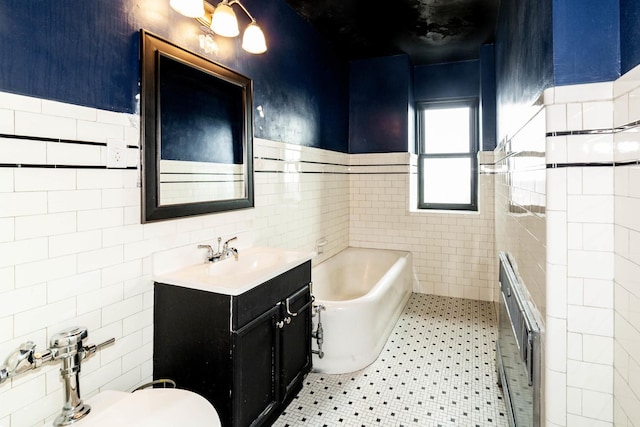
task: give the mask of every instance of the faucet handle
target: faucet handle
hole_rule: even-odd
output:
[[[209,258],[213,257],[214,254],[213,249],[210,245],[206,245],[200,244],[196,247],[199,249],[207,249],[208,251],[208,256]]]
[[[90,355],[103,348],[115,342],[115,338],[111,338],[99,344],[86,346],[83,348],[87,355]]]
[[[233,241],[236,240],[237,240],[237,236],[235,236],[225,241],[223,248],[223,252],[226,252],[228,249],[228,244]]]

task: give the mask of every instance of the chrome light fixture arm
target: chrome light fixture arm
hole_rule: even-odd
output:
[[[198,21],[203,25],[209,27],[211,23],[211,17],[216,7],[210,3],[206,0],[203,0],[205,12],[204,16],[194,18]],[[236,0],[221,0],[219,4],[222,4],[230,7],[235,4],[236,4],[240,7],[253,23],[257,23],[255,19],[247,9],[240,1]]]
[[[246,7],[237,0],[232,0],[228,2],[229,7],[230,5],[236,4],[241,8],[250,19],[253,22],[251,23],[256,23],[256,21],[254,18],[246,8]],[[227,1],[228,0],[224,0],[225,4]]]

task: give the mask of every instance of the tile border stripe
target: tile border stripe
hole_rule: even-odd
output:
[[[545,133],[546,137],[570,136],[579,135],[589,135],[610,134],[614,134],[626,131],[640,126],[640,120],[639,120],[616,127],[604,129],[575,130],[559,131],[554,131]]]
[[[139,168],[135,166],[130,166],[119,168],[108,168],[107,166],[89,165],[79,165],[41,164],[24,164],[16,163],[14,164],[0,163],[0,168],[23,168],[46,169],[96,169],[123,170],[136,170]]]
[[[551,163],[546,165],[547,169],[565,168],[574,167],[612,167],[631,166],[635,166],[640,165],[640,160],[631,160],[633,161],[613,162],[609,162],[603,163],[597,162],[575,163]]]
[[[0,139],[9,139],[28,140],[46,142],[64,143],[82,145],[103,146],[107,147],[107,142],[91,141],[75,140],[55,138],[41,137],[24,135],[4,134],[0,133]],[[127,144],[125,148],[133,148],[137,149],[141,147],[140,146]]]

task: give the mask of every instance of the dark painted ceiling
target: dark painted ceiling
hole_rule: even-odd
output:
[[[295,10],[315,27],[317,31],[325,37],[344,58],[351,59],[359,59],[405,53],[409,55],[414,65],[421,65],[475,59],[479,58],[479,46],[484,43],[492,43],[496,19],[500,0],[297,0],[286,0]]]

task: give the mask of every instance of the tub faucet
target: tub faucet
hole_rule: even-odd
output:
[[[30,370],[36,369],[45,363],[58,360],[62,360],[63,365],[60,371],[63,380],[65,392],[65,402],[61,413],[54,421],[54,426],[64,426],[74,423],[88,414],[91,409],[89,405],[83,403],[80,397],[79,380],[78,376],[81,366],[81,361],[103,347],[113,343],[116,339],[112,338],[100,344],[84,346],[83,341],[88,335],[86,328],[72,327],[52,336],[50,340],[50,348],[40,353],[35,351],[36,345],[31,341],[21,344],[18,349],[8,356],[4,365],[0,366],[0,383]]]
[[[324,352],[322,349],[324,338],[323,326],[321,319],[321,312],[327,308],[324,305],[320,304],[318,305],[314,305],[312,315],[313,317],[318,316],[317,328],[316,331],[312,331],[311,337],[316,339],[318,350],[311,350],[313,354],[317,354],[321,360],[324,356]]]
[[[222,249],[220,248],[221,244],[221,237],[217,238],[218,245],[217,252],[214,253],[213,248],[209,245],[198,245],[198,249],[207,249],[208,251],[207,258],[205,259],[205,263],[214,263],[220,261],[229,257],[233,255],[237,261],[238,257],[238,250],[233,247],[229,248],[229,242],[233,241],[237,239],[237,237],[233,237],[230,239],[224,242]]]

